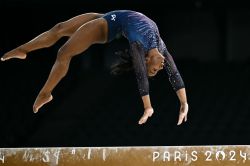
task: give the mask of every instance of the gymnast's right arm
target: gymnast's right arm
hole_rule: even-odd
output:
[[[164,66],[169,76],[169,80],[179,99],[181,105],[180,109],[178,122],[177,125],[180,125],[183,121],[187,121],[188,106],[186,94],[185,86],[181,76],[176,66],[172,57],[169,52],[165,49],[163,54],[165,58],[165,62]]]

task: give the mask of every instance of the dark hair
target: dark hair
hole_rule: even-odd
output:
[[[126,51],[119,51],[115,52],[115,53],[119,58],[116,63],[111,66],[111,74],[114,75],[120,75],[130,71],[133,69],[131,54],[130,56],[128,49],[124,50]]]

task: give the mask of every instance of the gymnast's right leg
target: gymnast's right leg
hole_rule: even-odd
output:
[[[85,14],[79,15],[68,20],[57,24],[49,30],[39,35],[30,41],[6,53],[5,53],[1,59],[3,61],[7,60],[12,58],[25,59],[28,53],[35,50],[52,46],[54,44],[62,37],[66,36],[70,37],[79,27],[88,22],[95,19],[99,18],[104,14],[94,13],[87,13]]]
[[[71,59],[75,56],[78,55],[83,52],[87,49],[93,44],[101,43],[105,43],[107,41],[108,27],[106,20],[102,18],[100,18],[89,22],[81,26],[69,39],[59,50],[58,53],[56,60],[52,68],[48,78],[46,82],[41,90],[38,95],[33,106],[33,110],[35,114],[39,109],[45,104],[51,101],[53,97],[52,96],[51,94],[53,90],[56,86],[67,73],[70,63]]]

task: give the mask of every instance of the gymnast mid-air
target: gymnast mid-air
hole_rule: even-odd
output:
[[[178,125],[187,120],[188,106],[184,83],[171,55],[168,51],[163,41],[160,36],[158,28],[154,21],[143,14],[135,11],[125,10],[116,10],[105,14],[95,13],[88,13],[76,16],[66,21],[57,24],[49,30],[41,34],[30,41],[4,54],[1,60],[4,61],[14,58],[25,59],[28,53],[35,50],[52,46],[55,43],[61,38],[65,36],[70,37],[67,41],[58,51],[56,60],[52,68],[46,83],[40,91],[34,103],[33,108],[34,113],[37,113],[40,108],[45,104],[49,102],[53,99],[52,95],[52,91],[60,81],[67,73],[71,59],[75,56],[83,52],[93,44],[110,42],[115,39],[117,35],[122,35],[128,39],[130,47],[129,56],[131,58],[132,66],[136,76],[138,87],[144,106],[144,113],[138,123],[141,124],[145,123],[149,117],[151,117],[154,112],[150,102],[148,77],[152,77],[156,75],[158,71],[164,68],[167,71],[171,85],[176,93],[180,102],[180,107]],[[117,69],[119,69],[119,65],[117,65]]]

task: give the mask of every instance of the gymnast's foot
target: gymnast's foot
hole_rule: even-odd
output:
[[[36,113],[37,113],[40,108],[44,105],[49,102],[53,99],[53,96],[49,93],[40,93],[37,97],[33,106],[33,112]]]
[[[27,55],[25,51],[19,48],[15,48],[17,49],[14,49],[4,54],[2,58],[1,56],[1,61],[5,61],[13,58],[24,59],[25,59]]]
[[[145,109],[144,113],[140,120],[139,120],[138,124],[141,124],[139,125],[146,123],[147,119],[152,116],[152,115],[154,112],[153,108],[149,108]]]

